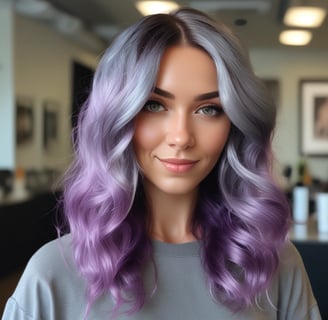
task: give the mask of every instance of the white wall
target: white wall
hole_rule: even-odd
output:
[[[288,48],[284,49],[257,49],[251,50],[250,56],[254,68],[257,75],[264,78],[274,78],[279,80],[280,90],[280,101],[276,132],[274,140],[274,147],[277,158],[281,165],[291,164],[294,169],[294,181],[296,178],[296,168],[297,164],[302,158],[299,148],[299,124],[300,107],[299,100],[299,83],[300,79],[328,79],[328,55],[327,51],[314,51],[304,48]],[[314,177],[318,177],[322,179],[328,180],[328,156],[320,158],[310,157],[306,159],[311,173]]]
[[[86,65],[93,67],[96,65],[97,59],[96,55],[79,46],[74,44],[68,39],[51,28],[47,26],[21,16],[15,15],[15,53],[14,57],[15,69],[15,96],[24,99],[32,98],[34,110],[34,136],[32,142],[17,147],[16,154],[16,166],[21,166],[25,168],[33,168],[37,169],[50,168],[64,169],[70,161],[71,151],[71,129],[70,114],[71,110],[72,66],[72,61],[76,60]],[[45,101],[54,101],[58,104],[59,126],[59,142],[52,151],[46,151],[43,147],[43,106]]]
[[[10,2],[3,1],[5,2],[0,2],[0,131],[0,169],[13,169],[15,166],[15,148],[14,125],[14,98],[13,63],[13,30],[14,26],[13,11]]]

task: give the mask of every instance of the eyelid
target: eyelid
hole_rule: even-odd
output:
[[[197,108],[196,113],[197,113],[202,110],[206,108],[212,109],[216,109],[215,110],[217,113],[214,115],[212,116],[218,116],[225,112],[224,111],[221,104],[213,103],[207,103],[203,104]]]
[[[196,109],[208,108],[212,108],[221,109],[223,110],[221,103],[213,102],[207,102],[209,103],[204,103],[200,104],[198,108]]]
[[[162,111],[166,109],[165,105],[160,101],[158,100],[160,99],[153,99],[150,97],[146,102],[143,107],[143,110],[147,110],[149,112],[154,113]],[[153,111],[148,109],[147,107],[151,105],[153,105],[151,104],[160,106],[163,110],[157,111]]]
[[[160,96],[156,95],[156,93],[152,93],[147,100],[145,104],[145,105],[149,102],[153,102],[161,104],[163,106],[165,106],[165,100]]]

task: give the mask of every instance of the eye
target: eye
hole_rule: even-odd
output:
[[[143,108],[145,110],[149,112],[155,113],[160,112],[165,110],[164,106],[159,102],[154,100],[150,100],[148,101],[147,101]]]
[[[199,108],[196,113],[201,114],[205,116],[211,117],[215,117],[220,115],[224,112],[222,108],[222,107],[215,105],[206,105],[206,106]]]

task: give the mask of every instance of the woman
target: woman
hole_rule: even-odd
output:
[[[321,319],[300,257],[293,246],[286,240],[289,224],[289,212],[285,197],[271,179],[271,142],[275,121],[275,108],[263,86],[253,74],[246,53],[231,32],[201,13],[190,9],[183,9],[172,14],[148,16],[126,30],[114,42],[104,55],[95,74],[92,91],[80,117],[77,133],[76,158],[67,176],[64,193],[64,209],[70,234],[45,246],[31,259],[14,295],[8,302],[4,319],[273,319]]]

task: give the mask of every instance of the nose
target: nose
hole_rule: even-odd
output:
[[[195,142],[195,140],[192,128],[192,120],[185,114],[181,114],[177,113],[177,114],[172,115],[170,120],[168,124],[167,131],[166,141],[169,146],[172,147],[183,150],[189,148],[193,146]]]

